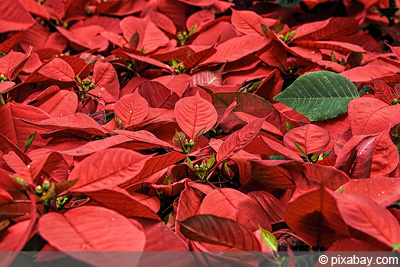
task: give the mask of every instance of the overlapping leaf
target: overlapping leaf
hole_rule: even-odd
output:
[[[145,245],[145,236],[139,227],[123,216],[114,211],[100,207],[81,207],[62,214],[54,213],[47,214],[40,219],[38,229],[41,236],[48,241],[50,245],[61,251],[65,251],[75,258],[91,264],[102,265],[107,261],[107,264],[122,263],[127,260],[131,262],[139,261],[127,253],[118,253],[115,251],[142,251]],[[74,251],[114,251],[117,253],[110,253],[101,257],[95,254],[85,253],[87,254],[71,253]]]
[[[86,192],[95,191],[103,189],[109,189],[128,180],[140,172],[143,167],[145,162],[150,158],[150,156],[146,156],[130,150],[119,148],[110,148],[112,149],[103,150],[93,154],[82,161],[73,169],[68,179],[70,181],[78,179],[78,182],[70,189],[77,192]]]
[[[233,220],[226,219],[211,215],[197,215],[187,219],[184,221],[179,222],[180,230],[184,236],[194,241],[203,242],[237,248],[237,249],[251,251],[257,251],[261,249],[258,241],[257,240],[248,229]]]

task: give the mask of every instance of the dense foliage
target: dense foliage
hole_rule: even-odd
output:
[[[400,239],[399,219],[400,179],[399,150],[400,39],[397,6],[399,1],[360,0],[352,1],[303,0],[297,1],[142,0],[1,0],[0,25],[0,251],[147,251],[276,251],[280,250],[369,251],[389,251],[399,247]],[[96,265],[100,260],[72,254],[78,260]],[[0,259],[2,266],[14,262],[15,254]],[[39,252],[37,262],[50,260]]]

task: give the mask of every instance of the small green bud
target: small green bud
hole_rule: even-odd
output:
[[[194,169],[197,173],[200,169],[199,164],[198,166],[197,163],[194,167]]]
[[[48,191],[48,189],[49,189],[51,185],[50,181],[46,180],[45,180],[42,185],[44,191]]]
[[[393,105],[395,105],[399,103],[398,99],[396,98],[394,98],[392,102]]]
[[[35,193],[37,196],[41,197],[43,194],[43,190],[41,186],[39,184],[36,188]]]

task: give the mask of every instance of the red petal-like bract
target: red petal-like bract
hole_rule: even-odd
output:
[[[128,218],[133,217],[139,217],[151,219],[156,221],[160,220],[156,213],[150,209],[150,208],[143,204],[135,198],[131,196],[123,190],[111,190],[107,189],[91,192],[83,192],[92,199],[90,201],[95,201],[97,205],[102,206],[115,211],[123,215]]]
[[[283,156],[294,160],[302,162],[303,161],[300,156],[297,155],[297,147],[296,150],[292,150],[282,145],[275,141],[270,139],[263,136],[261,136],[261,138],[268,147],[273,150],[277,152]]]
[[[352,1],[306,0],[290,9],[284,6],[296,1],[182,0],[0,0],[0,250],[18,253],[22,250],[36,250],[37,258],[10,254],[0,255],[0,266],[12,266],[34,260],[36,265],[61,263],[65,255],[85,264],[96,266],[189,266],[262,265],[271,258],[254,255],[251,251],[272,251],[265,239],[264,228],[277,238],[278,251],[288,251],[289,267],[297,264],[292,251],[391,251],[400,245],[400,158],[400,54],[399,17],[390,15],[394,1]],[[359,96],[344,103],[335,98],[321,96],[318,80],[322,71],[328,71],[355,85]],[[335,117],[321,121],[309,122],[314,108],[305,113],[295,105],[308,105],[318,98],[328,109],[332,100],[341,105],[341,115],[325,113]],[[173,258],[157,251],[199,251],[203,254],[187,254]],[[298,87],[303,76],[315,82],[316,90]],[[327,88],[348,95],[350,86]],[[275,96],[290,93],[290,99]],[[235,252],[236,258],[225,252]]]
[[[139,50],[143,49],[148,53],[153,51],[157,49],[158,47],[166,45],[169,40],[165,34],[148,18],[150,17],[143,18],[139,18],[131,16],[122,20],[120,24],[124,34],[124,36],[127,41],[131,40],[132,36],[137,33],[139,37],[139,42],[137,48]]]
[[[123,216],[114,211],[100,207],[80,207],[62,214],[54,213],[50,213],[40,218],[38,229],[40,235],[52,246],[68,254],[73,257],[85,262],[96,265],[113,264],[124,264],[128,260],[130,263],[138,261],[137,254],[123,252],[126,251],[142,251],[145,245],[145,236],[141,228]],[[89,253],[74,253],[74,251],[85,251]],[[105,251],[113,251],[113,253],[104,253]]]
[[[0,107],[0,133],[2,134],[19,147],[24,147],[25,142],[30,135],[34,133],[37,130],[25,122],[20,120],[23,119],[36,122],[48,119],[50,116],[43,111],[35,107],[25,105],[18,103],[8,103],[5,105]],[[36,138],[36,142],[32,143],[32,146],[36,147],[40,147],[47,143],[46,141],[40,138]]]
[[[400,193],[400,180],[396,178],[376,177],[374,177],[367,179],[353,179],[344,185],[343,184],[344,189],[343,194],[353,193],[365,195],[376,201],[376,202],[385,207],[391,205],[398,200]]]
[[[78,179],[78,182],[70,189],[76,192],[84,192],[95,191],[103,189],[109,189],[128,180],[140,172],[145,163],[150,157],[138,153],[130,150],[119,148],[113,148],[104,150],[97,152],[81,161],[72,171],[68,179],[70,181]]]
[[[180,100],[176,103],[174,112],[176,117],[177,122],[180,128],[192,139],[204,128],[204,133],[208,132],[212,128],[216,122],[217,118],[217,113],[213,105],[209,102],[200,96],[201,95],[197,92],[195,96],[187,97]]]
[[[349,117],[353,135],[362,135],[373,134],[381,132],[389,127],[393,127],[400,122],[400,116],[392,116],[392,114],[400,114],[400,105],[390,105],[378,99],[369,97],[364,97],[353,99],[349,104]]]
[[[228,137],[220,147],[217,154],[217,161],[220,162],[231,157],[237,153],[241,150],[253,140],[259,132],[265,119],[264,118],[260,118],[254,120],[245,126]]]
[[[251,233],[248,229],[239,223],[232,220],[211,215],[196,215],[185,220],[178,222],[180,226],[181,231],[185,237],[190,238],[191,240],[219,245],[230,247],[234,247],[241,250],[254,251],[259,251],[261,248],[258,241]]]
[[[108,103],[117,102],[119,95],[119,87],[118,76],[114,68],[110,63],[96,62],[93,72],[93,77],[97,86],[90,92],[97,96],[101,97]]]
[[[9,0],[3,0],[2,3],[2,11],[0,17],[0,33],[3,33],[11,31],[18,31],[27,29],[35,23],[34,19],[19,1]]]
[[[69,131],[73,133],[79,132],[83,132],[94,135],[105,135],[106,131],[94,120],[88,116],[82,113],[75,113],[70,115],[60,117],[41,120],[40,122],[29,122],[29,123],[46,129],[55,130],[65,130]],[[25,119],[30,120],[31,119]]]
[[[298,127],[288,132],[284,137],[284,143],[286,147],[298,152],[298,155],[301,155],[301,152],[296,147],[295,143],[301,147],[305,153],[307,155],[311,153],[319,152],[323,150],[328,144],[330,139],[329,132],[322,128],[312,124],[308,124],[302,127]]]
[[[140,95],[138,91],[131,94],[126,95],[119,100],[116,104],[114,110],[116,117],[122,121],[124,127],[140,123],[147,115],[148,111],[148,102]]]
[[[38,72],[40,74],[46,77],[60,81],[73,81],[75,77],[75,74],[73,70],[69,64],[63,60],[58,58],[54,58],[49,62],[42,67]]]
[[[344,221],[350,228],[350,233],[356,238],[366,238],[357,231],[359,231],[387,245],[400,243],[400,228],[397,219],[386,209],[368,197],[363,195],[355,194],[346,194],[340,197],[336,196],[336,197],[340,212]]]
[[[234,220],[246,226],[251,231],[257,230],[259,225],[267,230],[271,230],[271,226],[267,216],[263,208],[255,201],[239,191],[228,188],[224,188],[222,189],[215,189],[206,195],[199,208],[198,214],[210,214]]]
[[[302,236],[307,243],[313,246],[324,246],[329,245],[338,239],[348,235],[348,231],[347,226],[343,220],[340,213],[337,201],[333,192],[332,192],[322,187],[304,193],[288,203],[285,213],[285,220],[291,229]]]

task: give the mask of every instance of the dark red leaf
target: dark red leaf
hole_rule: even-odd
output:
[[[272,195],[266,192],[262,191],[254,191],[247,194],[247,196],[248,196],[259,203],[263,208],[268,216],[270,222],[275,222],[282,221],[284,216],[285,204],[281,201]]]
[[[193,54],[186,58],[183,62],[183,64],[186,68],[188,70],[194,67],[199,65],[202,62],[206,60],[215,54],[217,51],[214,47],[210,47],[210,48],[197,52]]]
[[[319,247],[328,245],[339,239],[349,235],[347,226],[343,220],[336,198],[333,192],[332,192],[322,187],[318,189],[313,189],[304,193],[296,198],[291,200],[287,205],[285,213],[285,220],[289,227],[299,235],[310,245]]]
[[[252,178],[246,183],[253,183],[255,182],[272,187],[282,189],[294,189],[296,185],[295,179],[290,173],[284,166],[280,166],[288,161],[268,160],[261,160],[257,161],[251,161],[252,167]],[[242,185],[245,186],[246,184]]]
[[[180,226],[180,230],[184,236],[194,241],[202,242],[236,248],[241,250],[250,251],[259,251],[261,248],[258,241],[247,228],[239,223],[232,220],[211,215],[195,215],[183,221],[178,222]]]
[[[158,82],[154,81],[143,81],[138,87],[138,91],[140,95],[146,99],[150,107],[156,108],[160,108],[173,109],[176,103],[179,99],[178,95],[162,84]]]
[[[159,216],[151,209],[143,203],[138,199],[129,195],[126,191],[121,189],[117,190],[112,190],[107,189],[103,190],[96,191],[90,192],[83,192],[86,196],[90,197],[91,201],[90,204],[98,206],[102,206],[106,208],[111,209],[115,211],[128,218],[137,217],[141,217],[150,219],[158,221],[160,220]]]
[[[377,79],[373,81],[374,83],[374,89],[375,93],[379,96],[379,98],[389,104],[393,104],[392,103],[394,96],[394,90],[384,82],[381,80]]]
[[[256,136],[259,132],[265,119],[264,118],[260,118],[254,120],[239,130],[230,135],[224,142],[219,149],[216,158],[219,163],[231,157],[237,153],[250,143]]]

